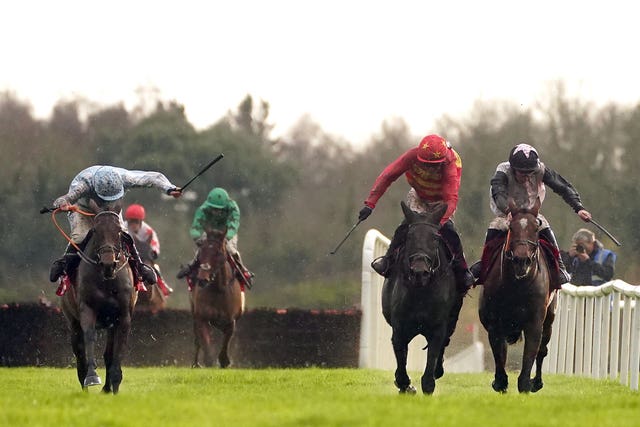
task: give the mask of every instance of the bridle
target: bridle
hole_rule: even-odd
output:
[[[502,254],[503,258],[515,265],[520,260],[524,260],[524,264],[525,266],[524,271],[521,275],[514,271],[515,277],[517,280],[521,280],[529,276],[530,274],[535,273],[535,269],[537,269],[540,249],[538,241],[533,241],[529,239],[516,239],[512,240],[512,230],[509,228],[504,246],[504,249]],[[514,254],[514,248],[519,246],[527,246],[527,258],[517,257]],[[535,267],[533,271],[531,270],[532,266]]]
[[[407,255],[408,267],[408,275],[412,282],[416,279],[417,274],[411,269],[411,265],[418,261],[422,261],[427,267],[425,271],[420,273],[423,279],[426,276],[431,278],[441,271],[442,261],[440,255],[440,250],[436,248],[434,256],[427,254],[424,250],[420,250],[414,253]],[[417,226],[426,226],[432,229],[432,234],[438,242],[442,239],[438,232],[439,228],[439,225],[426,222],[416,222],[408,224],[409,233],[411,229]]]

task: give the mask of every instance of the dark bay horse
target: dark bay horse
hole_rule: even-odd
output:
[[[428,205],[426,214],[411,211],[403,201],[401,204],[408,230],[404,247],[401,251],[398,266],[383,285],[382,302],[383,315],[392,328],[392,343],[397,363],[395,374],[395,383],[401,393],[415,393],[416,389],[412,385],[406,369],[409,342],[420,333],[428,341],[427,361],[421,384],[423,393],[430,394],[435,391],[435,380],[444,374],[443,365],[444,351],[455,328],[462,303],[463,295],[457,291],[449,250],[439,234],[440,221],[447,208],[447,204],[439,203]]]
[[[190,295],[191,309],[194,323],[195,343],[194,367],[199,367],[198,358],[200,349],[203,350],[205,366],[209,367],[213,365],[213,355],[212,334],[214,326],[224,334],[218,358],[218,362],[223,369],[231,364],[228,352],[229,344],[234,333],[237,319],[243,314],[243,294],[240,283],[231,265],[227,259],[226,238],[226,230],[207,230],[205,240],[201,242],[198,252],[197,268],[190,277],[193,287]]]
[[[508,234],[499,256],[489,269],[481,294],[479,310],[480,320],[487,331],[495,363],[495,376],[492,386],[495,391],[505,393],[508,387],[508,379],[505,369],[508,344],[513,344],[519,340],[523,333],[525,339],[521,371],[518,378],[518,390],[522,393],[539,391],[543,386],[542,377],[542,364],[548,350],[547,346],[550,340],[556,305],[555,292],[550,291],[550,269],[539,242],[538,230],[540,223],[537,217],[540,205],[539,200],[532,210],[519,210],[510,202],[511,218]],[[534,360],[536,361],[536,374],[532,381],[530,377]]]
[[[96,371],[97,366],[95,352],[97,329],[107,328],[107,341],[104,354],[104,360],[106,371],[106,380],[102,390],[107,393],[118,393],[122,378],[121,364],[126,348],[131,326],[131,319],[137,296],[133,283],[133,277],[128,261],[128,254],[122,243],[120,217],[118,213],[111,211],[102,211],[94,216],[94,225],[88,236],[86,245],[80,253],[82,260],[71,278],[72,286],[62,297],[62,310],[70,326],[72,346],[76,359],[78,380],[83,388],[101,384],[101,380]]]

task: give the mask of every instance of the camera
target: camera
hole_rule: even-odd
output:
[[[579,244],[577,245],[576,246],[576,251],[579,253],[584,253],[586,252],[586,248],[583,245]]]

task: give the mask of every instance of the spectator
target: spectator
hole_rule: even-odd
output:
[[[567,253],[569,262],[567,265],[569,270],[572,275],[571,283],[577,286],[598,286],[613,279],[616,258],[616,254],[612,251],[604,248],[603,244],[595,238],[594,233],[587,229],[580,229],[572,236],[572,244]]]

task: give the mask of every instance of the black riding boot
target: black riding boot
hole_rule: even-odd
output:
[[[241,257],[239,252],[236,252],[233,256],[233,258],[237,265],[239,270],[237,274],[242,275],[245,281],[248,285],[250,287],[253,285],[252,281],[255,276],[252,272],[247,269],[242,261]]]
[[[571,276],[568,272],[561,257],[558,254],[557,259],[559,270],[559,285],[570,282]],[[553,245],[559,254],[560,250],[554,234],[550,227],[544,229],[539,231],[539,236],[547,241]]]
[[[129,264],[134,271],[137,278],[141,278],[144,283],[148,285],[152,285],[157,283],[157,276],[154,269],[143,262],[135,245],[134,240],[129,234],[123,231],[122,233],[123,239],[127,245],[130,253]]]
[[[196,253],[193,260],[185,266],[180,265],[182,266],[181,267],[176,276],[178,280],[186,277],[189,276],[194,269],[197,268],[198,262],[198,253]]]
[[[452,265],[458,290],[462,293],[466,293],[473,285],[475,280],[469,269],[465,258],[461,241],[452,221],[448,221],[440,227],[440,233],[451,251],[453,256]]]
[[[393,264],[396,251],[405,240],[408,227],[405,222],[402,222],[395,231],[386,253],[384,256],[379,257],[372,261],[371,266],[377,273],[387,278]]]
[[[74,268],[76,267],[80,259],[77,253],[76,247],[70,244],[68,244],[62,257],[54,261],[51,267],[50,272],[50,282],[56,282],[62,275],[67,274]]]

